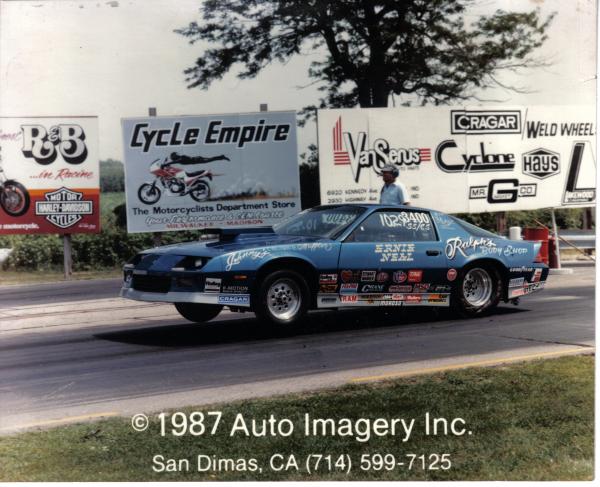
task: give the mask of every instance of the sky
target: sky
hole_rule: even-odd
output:
[[[284,64],[274,63],[253,80],[238,80],[232,72],[206,90],[187,89],[183,72],[202,54],[203,45],[189,45],[187,40],[172,31],[200,18],[200,0],[132,0],[128,1],[64,0],[0,0],[0,116],[22,116],[97,115],[99,119],[100,159],[123,159],[120,118],[146,116],[150,107],[156,107],[159,116],[194,115],[258,111],[260,103],[267,103],[269,110],[296,110],[318,101],[317,86],[308,86],[307,68],[312,61],[321,57],[319,52],[306,52]],[[594,104],[596,95],[596,8],[594,0],[482,0],[468,19],[475,19],[478,13],[490,13],[499,8],[521,11],[540,7],[542,14],[558,13],[548,33],[549,38],[538,54],[553,61],[550,67],[527,71],[520,75],[506,74],[501,77],[503,83],[529,87],[534,93],[520,94],[499,89],[485,92],[481,96],[509,105]],[[305,151],[307,144],[316,141],[315,123],[299,131],[299,152]]]

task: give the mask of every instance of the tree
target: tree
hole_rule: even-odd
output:
[[[544,60],[536,57],[535,52],[546,39],[546,31],[553,17],[542,18],[539,10],[521,13],[498,10],[467,25],[465,15],[476,0],[204,0],[202,9],[203,23],[194,22],[176,31],[189,39],[190,43],[204,41],[211,44],[185,73],[189,88],[207,88],[235,67],[240,67],[238,78],[254,78],[262,69],[275,60],[283,62],[309,49],[313,52],[323,52],[323,58],[312,63],[308,74],[325,94],[319,107],[386,107],[394,94],[404,103],[413,96],[421,103],[443,104],[476,97],[482,89],[498,86],[517,91],[524,91],[522,87],[505,85],[497,78],[500,72],[544,65]]]

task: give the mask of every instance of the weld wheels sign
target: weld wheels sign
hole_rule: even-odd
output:
[[[382,184],[381,168],[390,163],[399,169],[399,180],[406,186],[412,205],[436,208],[449,213],[520,210],[567,206],[594,206],[596,197],[595,177],[596,171],[595,137],[596,125],[593,107],[582,106],[485,108],[479,107],[438,107],[319,110],[318,117],[321,200],[322,204],[379,202]]]
[[[25,118],[8,117],[0,119],[0,234],[28,234],[51,233],[66,234],[99,232],[99,171],[98,148],[98,125],[96,117],[47,117]]]
[[[128,232],[136,232],[189,230],[215,227],[246,227],[272,225],[300,210],[299,174],[296,135],[296,117],[294,112],[262,112],[258,113],[178,117],[156,117],[122,120],[125,156],[126,190]]]

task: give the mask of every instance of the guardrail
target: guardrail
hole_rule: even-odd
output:
[[[596,245],[595,230],[566,230],[557,232],[561,238],[566,240],[575,246],[583,250],[595,249]],[[559,245],[560,251],[573,248],[561,240],[559,240]]]

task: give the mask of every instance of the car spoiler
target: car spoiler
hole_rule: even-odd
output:
[[[272,226],[264,226],[260,227],[238,228],[205,228],[200,231],[201,236],[210,235],[212,236],[217,235],[219,241],[232,241],[236,239],[241,235],[252,234],[271,234],[275,233]]]

